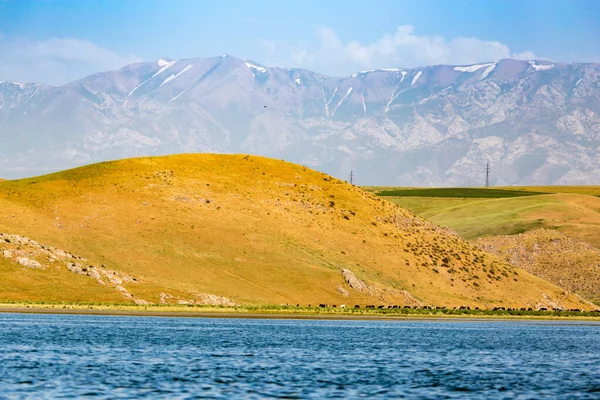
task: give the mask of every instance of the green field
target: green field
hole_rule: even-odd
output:
[[[557,230],[583,240],[600,248],[600,202],[597,198],[600,194],[600,186],[551,186],[535,187],[476,188],[440,188],[370,187],[366,189],[379,195],[420,216],[428,219],[440,225],[452,228],[467,239],[491,236],[516,234],[543,227]]]
[[[559,186],[555,187],[521,187],[493,189],[477,188],[432,189],[414,188],[369,188],[369,190],[406,209],[439,225],[448,227],[492,253],[517,266],[595,302],[600,302],[600,233],[600,187],[586,186]],[[516,197],[504,196],[511,192],[515,193]]]
[[[406,197],[424,197],[447,198],[507,198],[529,196],[533,196],[542,194],[541,192],[518,190],[511,190],[483,188],[429,188],[403,189],[389,189],[376,192],[379,196]]]

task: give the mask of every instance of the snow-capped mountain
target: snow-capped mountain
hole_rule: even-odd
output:
[[[97,161],[134,156],[192,152],[241,152],[270,156],[304,164],[345,179],[353,168],[357,183],[430,186],[482,185],[486,162],[491,163],[493,184],[600,184],[600,64],[565,64],[536,61],[505,60],[466,66],[431,66],[413,69],[393,68],[362,71],[345,78],[329,77],[304,69],[270,68],[252,61],[225,55],[213,58],[170,60],[133,64],[116,71],[96,74],[60,87],[10,82],[0,82],[0,177],[13,178],[48,172]]]

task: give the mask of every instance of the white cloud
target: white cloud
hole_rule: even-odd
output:
[[[488,41],[476,38],[468,38],[464,37],[448,38],[436,35],[432,36],[420,36],[414,33],[414,27],[410,25],[400,25],[394,34],[385,34],[374,42],[365,44],[355,40],[344,42],[339,38],[333,29],[323,26],[316,28],[316,43],[299,43],[292,45],[282,43],[266,42],[270,45],[265,47],[271,64],[288,65],[313,69],[320,72],[333,75],[347,75],[360,69],[391,67],[414,67],[438,64],[468,64],[510,58],[532,59],[537,58],[533,52],[513,53],[507,45],[497,41]]]
[[[41,82],[54,85],[60,85],[97,72],[116,69],[131,63],[141,61],[137,56],[123,56],[88,41],[70,38],[51,38],[37,41],[24,38],[5,37],[0,32],[0,81],[5,80],[28,82]]]

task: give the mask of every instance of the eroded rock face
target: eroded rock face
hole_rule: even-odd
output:
[[[344,279],[349,286],[353,289],[361,293],[365,293],[367,291],[368,287],[365,283],[356,277],[353,272],[347,269],[342,269],[342,272]]]
[[[225,297],[219,296],[212,294],[196,294],[196,299],[189,299],[183,298],[166,293],[159,293],[159,300],[161,304],[170,304],[193,305],[203,305],[226,306],[234,306],[237,304],[229,299]]]
[[[18,263],[29,268],[40,268],[43,266],[38,262],[36,261],[26,257],[18,257],[16,260]]]
[[[408,292],[404,290],[386,288],[382,288],[375,284],[366,283],[355,276],[353,272],[347,269],[342,269],[342,274],[345,282],[354,290],[360,293],[367,294],[370,296],[376,297],[380,300],[385,302],[390,298],[402,298],[405,305],[416,306],[423,306],[423,303]]]
[[[137,279],[129,275],[116,271],[108,269],[104,265],[96,266],[85,262],[85,258],[66,251],[42,244],[23,236],[0,233],[0,254],[7,259],[14,259],[19,264],[28,268],[45,269],[49,268],[54,264],[58,264],[63,263],[70,272],[89,277],[95,279],[100,285],[113,287],[122,294],[125,299],[133,301],[137,304],[149,304],[144,300],[136,298],[122,285],[138,283]]]
[[[340,294],[342,294],[342,296],[347,297],[349,296],[349,292],[340,285],[337,289]]]

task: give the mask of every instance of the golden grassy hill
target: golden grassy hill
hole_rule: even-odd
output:
[[[154,302],[234,302],[238,304],[412,304],[529,307],[559,305],[569,308],[591,308],[587,303],[557,287],[478,249],[454,234],[366,191],[298,165],[254,156],[205,154],[131,159],[102,163],[41,177],[0,183],[0,232],[28,237],[38,242],[0,242],[0,283],[0,300],[21,299],[39,300],[64,299],[111,302],[113,298]],[[18,256],[40,263],[41,268],[30,268],[17,261]],[[72,258],[59,248],[87,259]],[[10,258],[1,256],[3,251],[9,251]]]

